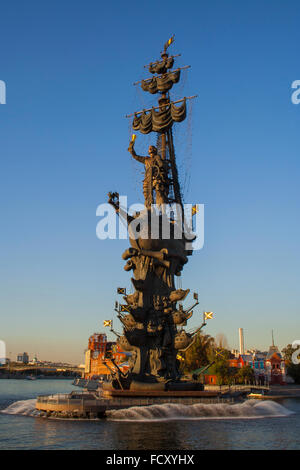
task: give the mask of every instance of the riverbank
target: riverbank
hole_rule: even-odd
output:
[[[272,399],[295,398],[300,398],[300,384],[289,384],[287,385],[271,385],[266,389],[265,394],[265,399]],[[252,391],[255,393],[256,386],[246,385],[240,385],[232,386],[224,385],[220,386],[214,385],[205,385],[205,390],[218,391],[223,394],[228,392],[231,393],[235,391],[239,391],[246,390],[252,387]],[[259,389],[259,387],[256,388]]]
[[[270,387],[270,391],[266,397],[266,398],[274,400],[278,399],[299,398],[300,398],[300,385],[294,384],[291,384],[287,385],[273,385]]]

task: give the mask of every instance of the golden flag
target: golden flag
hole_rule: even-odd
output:
[[[126,312],[130,313],[130,306],[126,305],[121,305],[120,303],[121,311],[122,312]]]
[[[174,35],[165,43],[164,49],[166,52],[166,50],[174,41]]]
[[[226,358],[225,357],[221,352],[215,351],[216,355],[217,356],[221,356],[222,358]]]
[[[213,312],[204,312],[204,314],[205,320],[209,319],[213,319]]]
[[[192,206],[192,216],[199,212],[199,210],[197,204],[196,204]]]

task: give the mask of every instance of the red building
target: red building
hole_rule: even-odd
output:
[[[125,371],[129,368],[127,362],[128,354],[123,352],[115,342],[109,342],[105,333],[95,333],[89,338],[88,347],[85,354],[85,370],[84,379],[107,378],[111,375],[111,370],[115,371],[116,368],[111,359],[111,357],[121,370]]]
[[[277,347],[273,345],[270,346],[268,354],[266,358],[265,365],[266,371],[270,385],[277,384],[283,385],[286,384],[286,373],[285,362],[282,357]]]

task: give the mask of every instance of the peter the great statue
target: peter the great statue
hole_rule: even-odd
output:
[[[162,159],[160,155],[158,155],[156,146],[149,146],[148,152],[150,156],[146,157],[137,155],[134,149],[134,141],[131,141],[128,149],[134,159],[145,165],[145,175],[143,183],[143,191],[145,202],[145,208],[150,209],[153,204],[160,206],[168,203],[169,186],[168,169],[168,162]],[[156,198],[153,197],[153,193],[155,190]]]
[[[143,164],[145,168],[143,184],[145,210],[140,213],[129,215],[124,213],[119,206],[118,193],[110,193],[109,202],[113,205],[120,217],[124,218],[129,225],[129,237],[131,247],[124,251],[122,258],[126,261],[124,270],[134,272],[131,280],[134,292],[124,296],[124,304],[117,303],[116,309],[124,330],[122,335],[118,335],[117,343],[123,351],[127,351],[130,355],[128,372],[124,373],[118,368],[112,381],[106,388],[121,394],[127,391],[132,393],[179,390],[198,390],[202,388],[201,383],[183,381],[178,354],[190,347],[197,333],[202,326],[192,333],[187,333],[183,328],[192,314],[193,306],[185,310],[182,303],[190,291],[175,287],[175,277],[181,276],[182,270],[192,252],[187,246],[183,214],[175,215],[167,210],[175,205],[181,210],[183,205],[177,169],[172,131],[173,124],[183,121],[186,117],[187,101],[191,97],[172,102],[169,93],[172,87],[180,78],[180,69],[172,71],[175,56],[169,56],[167,49],[173,41],[172,37],[165,45],[160,60],[148,65],[151,78],[141,81],[141,86],[144,91],[159,95],[158,105],[153,108],[134,113],[132,126],[133,132],[140,131],[143,135],[155,131],[158,150],[155,146],[150,145],[147,156],[138,156],[134,148],[136,135],[134,133],[128,150],[134,159]],[[158,216],[159,224],[167,224],[170,234],[167,238],[159,230],[159,235],[154,238],[151,234],[154,213]],[[133,234],[129,224],[137,218],[149,222],[146,230],[141,229],[138,233]],[[196,302],[194,306],[198,304],[198,299],[195,293]],[[124,293],[126,289],[118,289]]]

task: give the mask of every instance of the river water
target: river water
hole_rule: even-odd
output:
[[[174,405],[157,405],[150,407],[136,407],[130,409],[110,412],[108,419],[91,421],[41,419],[35,409],[35,396],[46,394],[67,393],[78,388],[73,386],[71,380],[11,380],[0,379],[0,449],[77,449],[134,450],[149,449],[153,450],[250,449],[300,449],[300,400],[294,399],[283,400],[279,402],[249,400],[241,404],[229,405],[225,404],[207,405],[202,404],[190,406]]]

